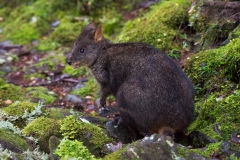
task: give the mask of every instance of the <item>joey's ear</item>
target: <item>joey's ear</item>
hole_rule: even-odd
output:
[[[92,21],[92,23],[90,23],[83,29],[86,30],[90,30],[95,29],[95,25]]]
[[[94,36],[94,40],[97,41],[101,41],[103,39],[102,26],[101,24],[100,27],[99,25],[95,31]]]

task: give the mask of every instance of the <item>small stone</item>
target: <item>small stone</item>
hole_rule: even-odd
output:
[[[56,27],[60,24],[60,20],[58,20],[54,21],[51,25],[52,27]]]
[[[95,100],[95,104],[97,108],[100,108],[101,106],[100,102],[100,98],[99,98]]]
[[[3,64],[7,61],[5,59],[1,59],[0,57],[0,64]]]
[[[86,99],[91,99],[93,97],[89,96],[86,96]]]
[[[74,90],[77,90],[85,86],[83,83],[78,83],[74,88]]]
[[[12,102],[11,100],[6,100],[5,103],[9,105],[13,103]]]
[[[31,23],[33,24],[37,22],[38,18],[34,16],[31,18]]]

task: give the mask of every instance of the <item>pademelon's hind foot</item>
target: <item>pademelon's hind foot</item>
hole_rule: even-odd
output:
[[[161,127],[158,131],[158,132],[160,135],[171,136],[173,137],[175,132],[173,128],[172,130],[172,128],[163,126],[164,127]]]
[[[169,136],[173,137],[174,141],[177,142],[181,141],[181,140],[186,138],[186,136],[183,131],[176,131],[173,129],[169,127],[164,127],[166,126],[162,127],[160,128],[162,129],[159,129],[158,133],[162,135]]]

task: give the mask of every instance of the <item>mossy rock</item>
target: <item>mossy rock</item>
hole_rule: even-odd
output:
[[[32,134],[37,138],[46,137],[50,137],[52,135],[59,135],[60,127],[59,122],[55,120],[50,118],[44,117],[46,116],[42,116],[40,117],[35,119],[28,124],[22,131],[24,135],[32,135]]]
[[[125,25],[121,33],[118,38],[118,41],[124,42],[128,41],[139,42],[144,42],[152,45],[168,53],[172,50],[178,50],[180,46],[176,43],[173,43],[174,38],[178,33],[176,29],[180,26],[182,20],[184,15],[184,13],[189,6],[190,2],[183,0],[178,0],[168,1],[164,0],[155,5],[151,7],[151,11],[132,21],[128,21]]]
[[[112,139],[105,134],[103,132],[101,128],[90,123],[85,122],[77,120],[73,115],[66,117],[61,123],[61,132],[63,136],[67,139],[73,140],[75,139],[81,141],[89,150],[93,155],[100,156],[102,153],[102,149],[104,145],[105,144],[106,144],[113,141]]]
[[[3,108],[2,111],[6,113],[8,116],[7,118],[11,121],[17,126],[20,128],[23,128],[27,123],[26,119],[23,117],[25,114],[29,114],[35,110],[38,105],[39,104],[28,101],[24,101],[20,102],[21,101],[15,101],[14,103],[8,106]],[[43,110],[41,107],[41,112],[43,112]]]
[[[12,151],[13,152],[17,153],[21,153],[29,149],[31,150],[32,149],[22,137],[17,134],[14,134],[13,132],[6,130],[4,130],[0,129],[0,143],[4,149],[7,149]]]
[[[122,148],[117,150],[117,151],[114,152],[105,156],[103,159],[104,160],[120,160],[124,159],[122,156],[123,153],[126,152],[127,147],[126,146]]]
[[[234,19],[233,15],[237,14],[240,11],[234,6],[238,4],[237,3],[235,4],[231,2],[221,1],[213,1],[213,2],[201,0],[199,1],[198,1],[192,5],[188,12],[189,20],[189,26],[190,26],[202,37],[199,39],[193,38],[194,43],[197,50],[204,50],[213,48],[217,47],[223,43],[227,38],[229,33],[238,25],[237,19]],[[227,8],[225,7],[228,6]],[[197,43],[197,48],[196,46]]]
[[[196,95],[195,111],[197,116],[196,120],[189,129],[191,131],[198,130],[206,134],[210,137],[216,140],[220,140],[229,139],[230,135],[233,131],[239,131],[240,124],[239,117],[240,113],[238,109],[239,107],[239,99],[240,93],[239,89],[240,75],[240,49],[239,42],[240,44],[240,39],[238,35],[240,35],[239,28],[234,31],[235,38],[232,38],[228,44],[219,48],[202,51],[190,57],[187,61],[185,65],[185,71],[193,83],[197,94]],[[220,134],[217,133],[212,129],[217,126],[222,133]]]
[[[185,158],[190,160],[195,159],[203,159],[205,158],[201,156],[196,153],[192,152],[188,149],[182,146],[178,145],[173,141],[172,137],[160,135],[158,134],[154,134],[150,136],[147,136],[141,140],[139,140],[128,145],[108,155],[103,158],[105,160],[111,160],[115,159],[124,160],[129,159],[133,160],[133,159],[154,160],[159,159],[159,157],[161,157],[160,159],[167,159],[172,160],[183,159]]]
[[[24,112],[26,111],[30,112],[33,111],[35,106],[37,106],[37,103],[34,103],[29,101],[25,101],[19,102],[21,101],[16,101],[16,102],[4,108],[3,107],[3,111],[7,113],[10,116],[23,116]]]
[[[46,110],[46,111],[48,115],[47,117],[53,119],[59,120],[63,119],[67,116],[71,115],[70,111],[69,109],[57,108],[50,108]]]
[[[38,118],[37,118],[30,122],[22,131],[22,132],[25,136],[32,135],[39,140],[38,142],[40,150],[44,151],[44,152],[48,153],[50,152],[49,148],[49,144],[48,142],[50,137],[52,136],[61,137],[60,130],[60,126],[58,121],[54,119],[48,118],[43,116]]]
[[[46,117],[58,120],[61,120],[71,115],[75,115],[84,119],[85,119],[91,123],[95,125],[100,127],[100,128],[104,129],[106,128],[106,124],[109,120],[110,119],[99,116],[88,114],[82,112],[76,111],[70,109],[56,108],[48,108],[46,112],[48,116]]]
[[[26,99],[24,90],[21,87],[17,86],[16,86],[12,84],[7,83],[6,81],[1,78],[0,79],[0,107],[4,107],[8,105],[4,102],[7,100],[10,100],[14,102],[15,101],[20,101]]]
[[[190,79],[191,79],[199,96],[207,93],[212,90],[220,92],[223,91],[228,93],[238,85],[240,78],[240,72],[239,74],[240,66],[240,48],[239,44],[240,42],[240,38],[236,38],[231,40],[229,44],[216,49],[212,49],[200,52],[190,57],[186,62],[185,67],[185,71]]]

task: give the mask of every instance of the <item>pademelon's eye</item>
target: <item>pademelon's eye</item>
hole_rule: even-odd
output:
[[[84,49],[80,49],[80,53],[83,53],[84,51]]]

